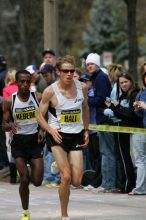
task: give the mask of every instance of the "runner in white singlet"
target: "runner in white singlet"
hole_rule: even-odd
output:
[[[61,175],[61,182],[59,190],[60,201],[61,205],[61,214],[62,220],[69,220],[67,208],[68,208],[69,197],[70,193],[70,184],[76,186],[80,186],[82,178],[83,168],[83,158],[82,149],[87,146],[89,140],[88,131],[88,126],[89,116],[87,100],[87,88],[85,84],[73,79],[74,72],[75,68],[74,58],[68,55],[58,59],[56,65],[58,70],[59,80],[47,88],[44,92],[40,104],[38,116],[38,121],[41,127],[46,131],[47,135],[46,135],[49,147],[50,146],[53,153]],[[48,123],[45,119],[45,115],[48,110],[49,106],[49,120]]]

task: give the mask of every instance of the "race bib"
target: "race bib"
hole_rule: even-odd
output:
[[[80,120],[81,110],[79,109],[77,110],[65,110],[67,111],[63,110],[60,115],[60,120],[59,120],[61,124],[69,124],[78,123],[82,120]]]
[[[36,117],[36,110],[34,106],[30,107],[24,108],[16,108],[15,113],[15,117],[17,122],[30,120],[34,120]]]

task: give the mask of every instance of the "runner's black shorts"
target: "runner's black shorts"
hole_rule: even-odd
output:
[[[62,142],[58,144],[53,138],[51,134],[47,133],[46,136],[46,144],[49,151],[51,151],[51,148],[54,146],[61,146],[66,152],[73,151],[83,150],[84,149],[79,146],[80,145],[84,143],[84,136],[83,138],[84,131],[80,131],[82,132],[75,134],[77,133],[67,133],[59,132],[59,133],[62,137]]]
[[[41,158],[43,157],[43,145],[38,143],[38,133],[33,134],[24,135],[18,134],[14,134],[11,143],[11,149],[12,155],[14,158],[21,157],[26,159],[27,160]]]

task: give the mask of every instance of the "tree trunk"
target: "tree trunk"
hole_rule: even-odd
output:
[[[133,76],[136,81],[137,78],[137,64],[138,50],[137,41],[136,24],[136,10],[137,0],[124,0],[124,1],[127,5],[127,12],[128,26],[129,44],[129,71]]]

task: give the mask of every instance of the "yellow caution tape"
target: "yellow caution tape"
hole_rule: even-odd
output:
[[[131,127],[117,126],[103,125],[99,125],[89,124],[89,130],[104,131],[114,132],[123,133],[134,133],[132,134],[137,133],[142,133],[146,134],[146,128],[141,128]]]

